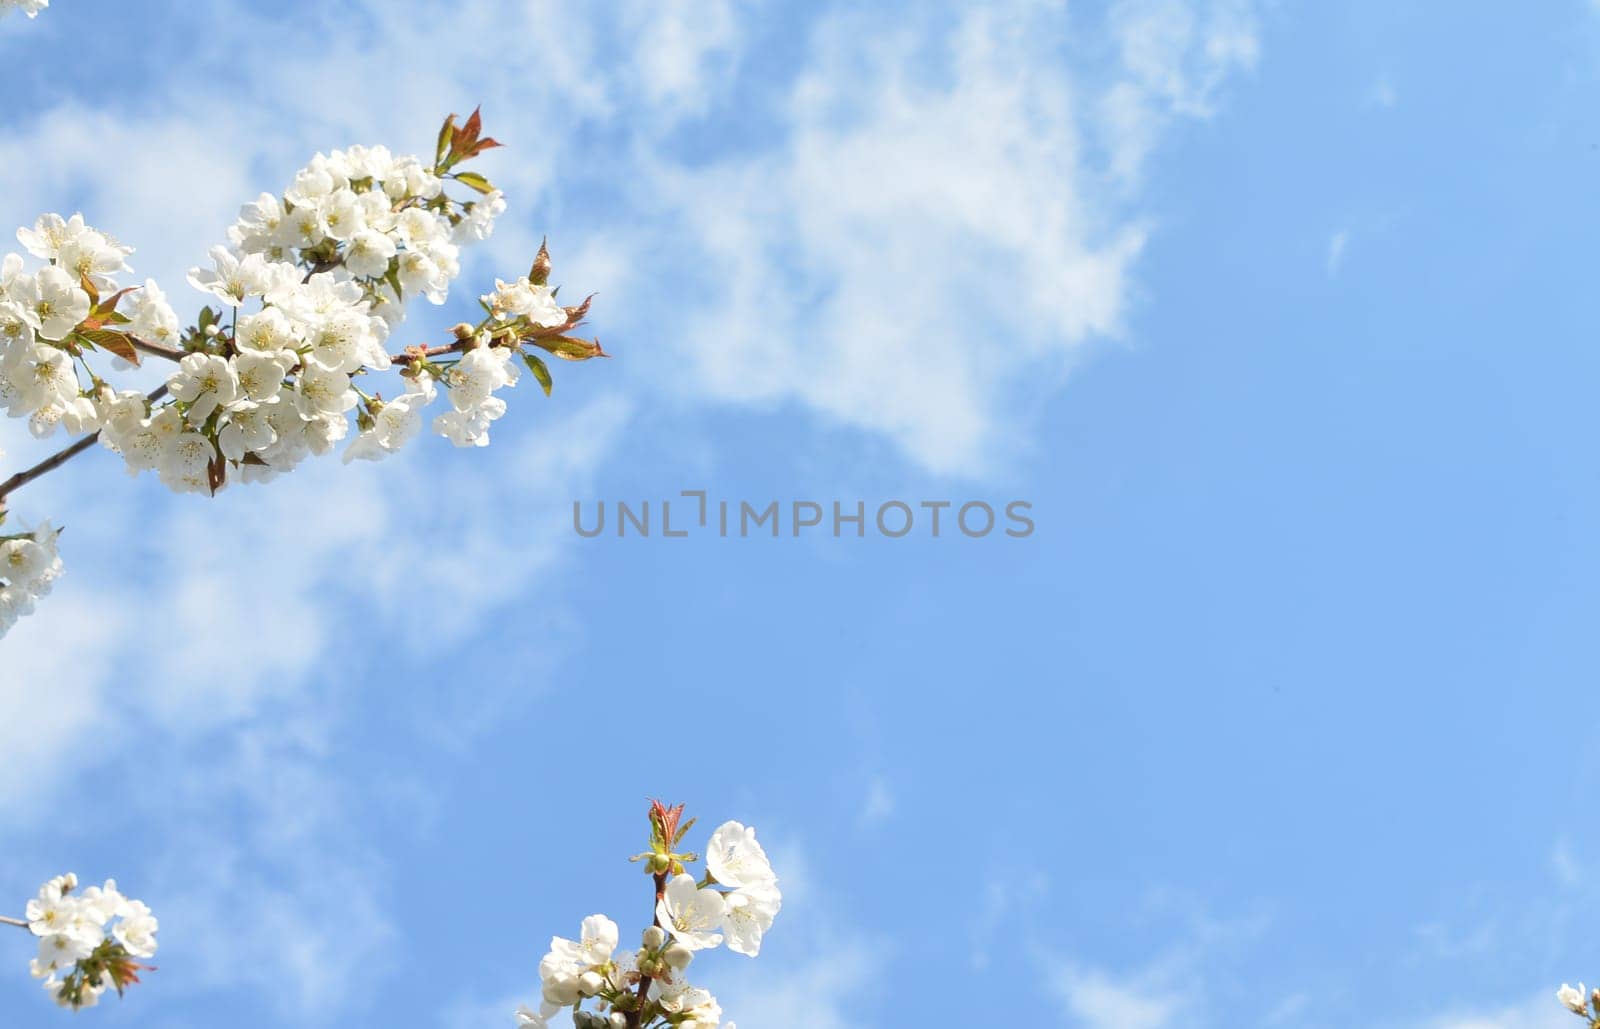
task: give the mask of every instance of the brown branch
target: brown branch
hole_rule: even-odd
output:
[[[129,342],[136,350],[175,362],[180,362],[187,354],[182,350],[139,338],[130,334],[127,338]]]
[[[101,434],[97,432],[84,437],[33,466],[0,482],[0,508],[10,493],[71,460],[93,446]],[[431,348],[411,347],[398,354],[389,355],[391,361],[401,365],[467,350],[477,345],[476,336],[468,335],[449,344]],[[587,299],[581,306],[568,309],[569,318],[566,324],[556,328],[538,329],[515,341],[515,346],[537,339],[556,335],[574,328],[584,317],[589,306]],[[177,362],[187,355],[184,351],[129,335],[127,339],[137,350]],[[167,387],[163,385],[147,395],[146,399],[153,403],[167,394]]]
[[[50,456],[32,467],[17,473],[0,484],[0,505],[10,493],[71,460],[90,448],[99,439],[100,433],[98,431],[80,439],[66,448]],[[146,395],[147,401],[154,402],[165,396],[168,388],[163,385]]]
[[[641,976],[636,995],[635,1009],[624,1014],[630,1029],[637,1029],[641,1024],[643,1011],[648,1001],[648,991],[652,978],[648,976]],[[667,877],[666,873],[657,873],[653,875],[655,890],[655,903],[652,908],[653,916],[652,924],[657,927],[664,928],[660,923],[659,908],[665,892]]]
[[[8,925],[23,928],[30,928],[30,924],[26,921],[12,918],[4,916],[0,916],[0,924]]]

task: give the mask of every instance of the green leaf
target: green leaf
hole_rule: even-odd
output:
[[[679,827],[677,832],[673,841],[673,846],[676,847],[696,822],[697,817],[691,817],[688,821]],[[694,860],[694,857],[685,856],[687,860]]]
[[[584,361],[597,357],[606,356],[597,342],[566,336],[556,336],[543,338],[534,338],[531,342],[559,358],[570,361]]]
[[[436,167],[441,163],[449,149],[454,132],[456,115],[452,113],[445,121],[439,133],[436,146]]]
[[[483,176],[474,172],[459,172],[454,177],[458,181],[482,194],[488,194],[494,191],[495,187]]]
[[[535,355],[523,353],[522,359],[541,386],[547,397],[551,395],[553,387],[553,381],[548,368],[544,361]]]

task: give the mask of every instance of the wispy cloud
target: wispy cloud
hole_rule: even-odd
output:
[[[1334,232],[1330,237],[1328,242],[1325,260],[1325,271],[1330,278],[1337,276],[1342,269],[1350,237],[1349,230],[1341,229]]]
[[[486,105],[496,133],[517,147],[495,170],[518,206],[462,282],[522,267],[567,191],[599,190],[583,240],[557,241],[558,277],[603,293],[601,322],[657,344],[617,363],[609,393],[584,376],[589,402],[549,429],[533,396],[486,456],[420,451],[373,469],[315,464],[265,488],[234,491],[213,502],[157,495],[154,485],[75,467],[16,497],[23,517],[73,513],[62,586],[8,638],[0,689],[0,818],[26,820],[98,767],[137,768],[151,747],[180,759],[243,731],[220,772],[196,773],[193,806],[141,809],[140,818],[193,821],[173,862],[172,924],[206,922],[208,895],[253,888],[263,926],[348,892],[361,922],[356,958],[386,941],[382,859],[337,833],[340,805],[300,812],[309,827],[290,840],[206,831],[231,803],[280,817],[286,794],[260,792],[259,781],[305,782],[332,769],[311,741],[373,686],[340,676],[352,646],[372,645],[428,596],[435,638],[458,639],[562,565],[562,544],[505,532],[505,511],[527,519],[575,495],[608,458],[637,406],[672,381],[684,401],[761,409],[788,405],[866,438],[885,438],[927,470],[976,475],[1027,445],[1030,412],[1052,395],[1089,341],[1122,331],[1148,226],[1138,203],[1143,170],[1175,119],[1211,117],[1227,79],[1252,64],[1258,45],[1250,6],[1225,0],[1118,4],[1108,20],[1076,25],[1064,4],[1019,0],[901,19],[865,11],[824,13],[806,28],[795,68],[754,101],[738,85],[764,8],[739,2],[633,4],[617,19],[598,7],[468,0],[452,6],[448,32],[518,39],[518,55],[496,62],[439,62],[439,23],[368,0],[281,19],[239,10],[194,9],[191,30],[214,46],[146,81],[140,95],[64,99],[22,112],[0,135],[8,181],[0,221],[21,225],[45,209],[77,209],[137,247],[136,265],[182,294],[181,276],[256,192],[279,188],[310,150],[361,141],[426,144],[443,106]],[[337,1012],[338,963],[314,935],[298,950],[218,946],[215,959],[263,969],[250,983],[299,1011]],[[864,987],[847,954],[819,947],[787,966],[788,977],[739,980],[750,997],[838,997],[809,1011],[804,1025],[856,1025],[844,1002]],[[771,130],[711,153],[685,144],[685,133],[737,100]],[[212,88],[221,54],[248,54],[262,32],[277,40],[275,61],[229,59],[229,96]],[[358,869],[351,880],[318,878],[296,849]],[[865,818],[884,818],[894,802],[887,788],[866,796]],[[251,736],[267,721],[308,727],[301,736]],[[11,424],[0,444],[25,459],[29,441]],[[304,975],[300,993],[275,990],[271,976]],[[446,313],[422,310],[416,332],[440,328]],[[309,686],[339,681],[345,691],[323,698]],[[367,102],[372,82],[385,83],[385,103]]]
[[[1068,964],[1058,969],[1051,977],[1050,987],[1064,1007],[1065,1024],[1078,1029],[1169,1029],[1180,1024],[1194,1024],[1194,1013],[1180,1004],[1179,997],[1192,998],[1192,991],[1180,988],[1170,971],[1158,968],[1139,971],[1125,977],[1116,977],[1104,970]]]

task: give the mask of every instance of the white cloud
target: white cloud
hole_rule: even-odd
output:
[[[624,7],[623,22],[634,39],[634,58],[629,64],[633,80],[630,85],[653,106],[669,116],[662,128],[668,127],[681,117],[704,113],[710,103],[713,89],[725,87],[739,54],[740,5],[733,0],[633,0]]]
[[[1329,239],[1325,261],[1325,271],[1330,278],[1336,276],[1342,268],[1350,236],[1348,230],[1341,229],[1334,232]]]
[[[574,288],[604,289],[600,324],[647,326],[663,346],[611,374],[651,380],[670,362],[687,397],[760,408],[792,404],[863,434],[886,437],[927,469],[975,474],[1025,444],[1029,410],[1052,393],[1089,340],[1121,332],[1148,229],[1133,200],[1149,156],[1176,117],[1210,117],[1224,81],[1255,59],[1251,9],[1236,1],[1124,3],[1080,40],[1063,4],[1019,0],[983,6],[945,24],[932,14],[892,26],[866,13],[826,15],[774,116],[779,135],[732,155],[683,157],[667,130],[726,103],[756,8],[740,3],[641,5],[615,25],[601,7],[471,0],[452,6],[450,32],[517,39],[527,60],[440,62],[437,22],[393,16],[393,3],[367,0],[287,22],[245,12],[196,10],[193,31],[220,53],[248,53],[251,35],[271,31],[284,58],[237,63],[229,96],[210,87],[215,68],[175,66],[134,111],[64,102],[0,135],[0,162],[9,172],[0,221],[23,224],[42,210],[75,206],[138,248],[137,266],[183,294],[179,277],[256,191],[279,188],[310,150],[360,141],[427,144],[443,106],[485,102],[492,130],[515,148],[493,168],[517,206],[463,282],[525,264],[559,184],[599,174],[621,200],[589,239],[552,241],[595,279],[565,278]],[[415,455],[374,468],[308,467],[280,482],[207,501],[159,496],[150,480],[124,481],[103,454],[16,495],[18,511],[68,521],[68,578],[8,640],[0,688],[0,814],[24,819],[97,763],[141,760],[152,748],[180,762],[190,746],[242,730],[247,737],[189,814],[198,824],[172,868],[193,884],[167,925],[207,924],[206,896],[255,885],[262,927],[349,894],[359,930],[349,952],[359,959],[387,940],[380,860],[346,839],[306,853],[344,856],[354,878],[318,878],[293,850],[310,828],[235,848],[200,830],[233,797],[248,809],[283,814],[285,793],[254,792],[253,779],[303,781],[326,760],[302,737],[252,744],[248,734],[269,720],[327,726],[339,716],[304,691],[348,660],[344,641],[393,634],[428,596],[435,634],[456,638],[560,565],[563,549],[507,522],[571,498],[611,451],[632,406],[586,371],[559,384],[597,398],[562,425],[546,425],[535,396],[521,395],[529,433],[509,428],[487,454]],[[738,981],[756,1011],[785,1011],[790,998],[808,999],[805,1021],[740,1018],[747,1027],[860,1025],[848,1004],[864,987],[856,954],[820,947]],[[345,967],[315,933],[302,948],[259,948],[241,939],[215,949],[217,964],[249,962],[263,991],[275,976],[307,976],[294,1006],[323,1007]],[[584,134],[598,126],[617,138],[610,172],[576,166]],[[664,308],[642,269],[666,255],[680,269]],[[1103,43],[1117,55],[1107,68],[1089,68],[1074,55]],[[338,825],[338,803],[303,814],[308,827]],[[391,92],[382,105],[366,100],[378,80]],[[443,320],[424,311],[417,332]],[[634,118],[641,98],[656,115]]]
[[[1102,970],[1068,964],[1061,967],[1052,975],[1051,988],[1063,1004],[1068,1018],[1066,1024],[1077,1029],[1164,1029],[1194,1022],[1193,1014],[1178,1002],[1179,992],[1163,971],[1148,971],[1118,978]]]
[[[278,726],[257,726],[233,733],[224,756],[209,763],[206,776],[188,776],[187,788],[152,805],[151,818],[158,818],[165,847],[141,890],[157,905],[164,936],[162,962],[174,989],[189,994],[231,993],[245,986],[283,1013],[322,1018],[370,999],[350,987],[391,969],[396,930],[386,910],[386,875],[382,857],[351,830],[351,801],[328,773],[332,726],[326,715],[294,714]]]
[[[1117,5],[1109,27],[1123,54],[1110,76],[1074,76],[1068,16],[1058,4],[1017,2],[974,9],[952,25],[891,25],[859,12],[833,16],[815,31],[809,63],[790,91],[783,144],[752,156],[688,165],[658,164],[644,207],[676,213],[674,238],[695,245],[702,303],[691,309],[681,345],[698,374],[696,385],[719,399],[768,407],[795,400],[830,421],[888,436],[917,462],[936,471],[975,474],[1025,444],[1026,412],[1071,366],[1082,342],[1120,332],[1131,294],[1132,265],[1146,239],[1145,227],[1121,202],[1172,114],[1208,116],[1225,75],[1253,61],[1255,42],[1248,8],[1241,4],[1131,3]],[[1102,151],[1113,155],[1109,169],[1095,161]]]

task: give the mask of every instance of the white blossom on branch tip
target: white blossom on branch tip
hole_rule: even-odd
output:
[[[484,135],[477,111],[462,123],[447,119],[432,164],[379,147],[356,146],[313,157],[281,195],[263,193],[242,208],[225,245],[211,248],[209,267],[193,268],[188,281],[213,301],[186,327],[155,282],[119,289],[131,250],[75,215],[47,214],[16,234],[27,253],[45,265],[31,272],[21,254],[0,256],[0,410],[28,421],[34,436],[92,433],[135,474],[153,470],[174,491],[212,495],[233,483],[264,483],[351,438],[345,461],[380,459],[403,448],[427,426],[459,447],[487,446],[490,426],[508,411],[502,389],[515,386],[525,363],[548,394],[552,381],[539,349],[574,362],[604,355],[598,344],[566,335],[584,319],[589,303],[564,309],[547,281],[551,261],[543,246],[527,276],[497,282],[497,292],[483,299],[484,320],[457,328],[453,343],[390,349],[411,295],[440,305],[461,269],[460,248],[488,237],[506,202],[484,177],[458,166],[500,144]],[[161,389],[147,395],[111,387],[103,373],[138,363],[143,355],[156,355],[179,364]],[[0,520],[8,493],[82,451],[81,443],[0,483]],[[0,634],[31,607],[31,597],[7,594]],[[392,392],[371,378],[398,366],[403,386]],[[428,421],[423,413],[437,396],[442,385],[451,408]],[[109,370],[90,364],[102,350],[115,359]]]
[[[76,1009],[95,1005],[109,988],[120,994],[130,985],[139,981],[139,973],[152,967],[141,963],[156,955],[158,922],[146,904],[123,895],[113,880],[79,891],[77,877],[71,873],[48,880],[25,907],[25,926],[38,939],[38,950],[29,968],[60,1005]]]
[[[650,850],[637,856],[656,885],[655,923],[643,929],[639,950],[617,950],[618,930],[614,921],[598,914],[584,920],[579,941],[556,937],[539,965],[540,1004],[537,1010],[523,1005],[513,1013],[519,1027],[544,1029],[558,1012],[569,1008],[574,1029],[736,1029],[733,1022],[723,1023],[721,1005],[711,992],[692,982],[687,973],[697,951],[717,946],[728,932],[730,948],[753,957],[781,904],[776,877],[759,848],[739,848],[737,844],[754,839],[754,832],[735,822],[725,824],[713,848],[726,858],[736,852],[745,858],[746,883],[728,894],[711,885],[699,883],[683,868],[697,857],[678,848],[694,821],[682,822],[683,808],[653,802],[650,809],[651,835]]]

